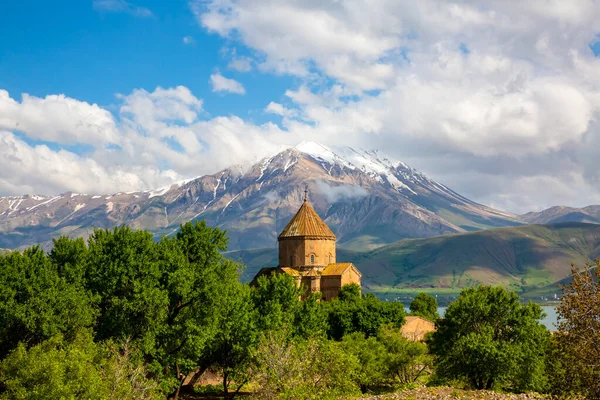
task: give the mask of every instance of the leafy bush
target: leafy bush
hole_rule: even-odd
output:
[[[342,348],[345,352],[352,355],[358,359],[358,367],[354,376],[355,381],[358,385],[362,393],[366,393],[369,388],[383,384],[386,380],[388,373],[388,363],[389,355],[384,345],[378,341],[376,337],[370,337],[366,338],[364,334],[359,332],[355,332],[345,336],[341,342]]]
[[[146,377],[146,372],[142,366],[133,362],[131,350],[127,344],[120,349],[114,345],[103,346],[94,343],[90,332],[86,330],[79,330],[72,341],[66,340],[64,336],[59,334],[28,349],[21,343],[0,364],[0,383],[4,388],[4,393],[0,394],[0,398],[25,400],[32,399],[96,399],[125,400],[160,399],[165,397],[157,390],[157,384]]]
[[[257,396],[264,399],[306,400],[319,399],[336,399],[343,395],[350,395],[358,393],[358,388],[354,382],[359,362],[357,358],[343,351],[339,343],[321,338],[300,339],[292,340],[286,330],[264,334],[257,353],[257,363],[255,369],[255,375],[261,389]]]
[[[0,381],[6,390],[2,397],[13,399],[74,399],[78,398],[97,399],[108,399],[110,394],[109,386],[103,380],[99,367],[102,362],[98,347],[93,343],[90,333],[80,332],[72,343],[65,341],[64,336],[59,334],[28,349],[22,343],[4,359],[0,365]]]
[[[390,380],[404,385],[411,384],[415,382],[432,368],[432,357],[427,352],[427,347],[424,343],[411,341],[405,338],[399,329],[386,325],[381,328],[378,336],[378,340],[384,348],[388,356],[386,361],[387,373]]]

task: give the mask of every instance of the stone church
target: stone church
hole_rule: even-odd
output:
[[[254,282],[259,276],[275,273],[286,273],[295,278],[298,285],[303,285],[309,292],[321,292],[323,300],[328,301],[337,297],[340,289],[343,285],[355,283],[360,286],[361,274],[352,263],[338,263],[336,257],[336,236],[318,215],[307,199],[306,190],[303,204],[278,237],[279,251],[279,267],[261,269],[254,278]]]

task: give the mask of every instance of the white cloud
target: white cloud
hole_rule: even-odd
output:
[[[149,9],[144,7],[136,6],[124,0],[93,0],[92,6],[95,11],[101,12],[122,13],[126,13],[138,17],[152,17],[153,13]]]
[[[114,119],[111,113],[95,104],[83,102],[61,95],[49,95],[43,98],[23,94],[21,103],[11,97],[6,90],[0,90],[0,129],[22,131],[31,138],[51,142],[66,144],[82,143],[98,145],[118,142]]]
[[[116,191],[149,186],[156,187],[169,183],[179,176],[175,172],[170,170],[160,171],[155,167],[146,167],[128,166],[124,168],[118,165],[104,164],[91,157],[84,157],[64,150],[54,151],[44,145],[32,147],[8,131],[0,131],[0,159],[2,159],[2,168],[0,168],[0,191],[4,194],[23,194],[27,193],[52,194],[70,190],[82,193],[111,193]]]
[[[283,125],[292,137],[365,147],[378,147],[426,172],[467,196],[517,212],[526,211],[534,203],[548,207],[558,201],[579,205],[600,197],[600,172],[587,160],[595,158],[590,149],[599,144],[600,128],[595,122],[600,114],[600,59],[594,56],[588,45],[597,41],[600,30],[600,7],[590,0],[573,3],[536,0],[520,3],[492,0],[483,2],[423,0],[418,2],[391,0],[361,0],[310,2],[299,0],[283,0],[276,3],[245,0],[194,1],[192,8],[201,26],[228,39],[245,44],[257,56],[259,70],[299,76],[300,86],[285,92],[296,107],[285,108],[277,103],[270,103],[264,111],[281,115],[293,110],[294,119],[284,118]],[[568,186],[570,193],[558,194]]]
[[[245,89],[241,83],[233,79],[227,78],[223,76],[218,72],[217,73],[210,75],[210,82],[213,88],[213,92],[225,92],[237,94],[245,94]]]
[[[274,102],[270,102],[265,109],[266,114],[267,113],[279,115],[285,117],[289,117],[294,115],[296,111],[285,108],[282,104]]]
[[[243,56],[241,57],[234,57],[228,64],[228,68],[236,70],[240,72],[248,72],[252,70],[253,61],[252,59],[248,57]]]
[[[182,40],[184,44],[188,45],[192,45],[195,44],[195,41],[193,37],[189,36],[185,36]]]
[[[120,117],[116,119],[107,111],[95,105],[93,109],[99,115],[109,114],[111,123],[99,126],[85,134],[77,131],[77,126],[72,124],[81,115],[81,108],[93,107],[69,98],[69,107],[49,109],[62,111],[53,116],[48,112],[42,116],[53,123],[43,137],[47,142],[72,144],[79,133],[93,149],[80,156],[59,146],[32,145],[8,130],[0,130],[0,195],[32,193],[54,194],[66,191],[89,193],[105,193],[156,188],[177,180],[215,172],[233,165],[249,166],[264,157],[276,152],[286,133],[274,124],[254,125],[234,116],[203,119],[202,102],[187,87],[179,86],[174,88],[157,88],[151,92],[139,88],[126,95],[118,95]],[[24,130],[26,137],[40,139],[29,132],[36,132],[40,112],[23,112],[7,94],[2,98],[12,107],[0,107],[3,112],[0,124],[14,131],[13,120],[29,128]],[[52,118],[75,130],[64,133]],[[94,122],[97,118],[90,111],[87,115]],[[111,146],[107,146],[106,136],[111,136]],[[59,132],[64,136],[47,136]],[[95,133],[94,140],[89,132]]]
[[[368,196],[368,191],[363,187],[347,184],[332,185],[323,180],[317,180],[316,183],[317,189],[326,199],[329,203],[333,203],[345,201],[350,201]]]
[[[184,87],[147,91],[140,88],[119,97],[118,114],[64,96],[26,97],[20,102],[0,94],[0,128],[23,132],[31,138],[68,144],[74,141],[93,145],[95,150],[69,166],[86,170],[92,159],[106,175],[98,174],[99,188],[114,185],[151,187],[165,177],[187,177],[212,172],[232,164],[247,163],[276,151],[279,144],[293,144],[305,140],[381,149],[472,199],[518,213],[559,203],[578,206],[600,201],[600,173],[595,162],[600,141],[600,61],[589,48],[600,29],[600,8],[592,1],[565,2],[534,0],[525,2],[489,1],[391,0],[306,1],[204,0],[191,3],[200,25],[224,38],[229,47],[223,56],[231,69],[246,72],[256,67],[259,73],[292,74],[294,86],[285,91],[286,101],[271,99],[263,112],[283,116],[282,128],[272,124],[257,125],[235,116],[206,119],[201,100]],[[210,77],[214,91],[245,93],[243,85],[216,72]],[[86,183],[52,172],[52,187],[82,191]],[[9,174],[0,176],[0,190],[21,193],[20,181]],[[15,136],[3,156],[8,157],[26,144]],[[70,159],[68,153],[47,156]],[[35,154],[36,146],[20,152]],[[115,183],[112,175],[126,177]],[[234,49],[243,47],[243,57]]]

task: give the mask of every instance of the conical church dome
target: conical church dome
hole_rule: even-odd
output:
[[[279,236],[279,240],[287,238],[300,237],[305,237],[331,239],[335,240],[336,236],[319,216],[310,204],[305,198],[304,202],[296,214],[283,230]]]

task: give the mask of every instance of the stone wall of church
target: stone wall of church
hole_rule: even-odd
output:
[[[297,267],[314,265],[321,266],[327,266],[328,264],[336,262],[336,241],[333,239],[316,238],[314,239],[300,237],[296,238],[285,238],[279,241],[279,267]]]
[[[341,285],[352,284],[354,283],[361,287],[361,278],[359,274],[353,269],[355,268],[349,268],[342,274],[341,281]]]
[[[320,286],[323,300],[328,301],[338,297],[338,294],[341,287],[347,284],[352,284],[354,283],[361,286],[361,278],[359,274],[353,268],[349,268],[344,271],[342,275],[331,275],[321,276],[321,282]]]
[[[322,299],[325,301],[329,301],[337,297],[342,285],[341,283],[342,277],[339,275],[334,275],[330,276],[321,276],[321,287]]]

